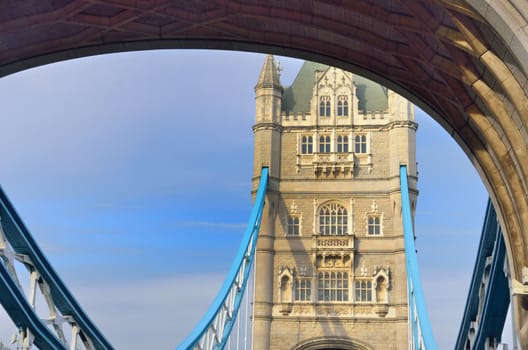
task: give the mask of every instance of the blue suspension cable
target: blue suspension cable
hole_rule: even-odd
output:
[[[260,226],[268,180],[268,168],[262,168],[259,186],[256,197],[245,234],[227,277],[218,294],[205,315],[199,323],[186,339],[177,347],[177,350],[184,350],[199,349],[204,350],[223,349],[226,344],[235,321],[239,310],[241,301],[246,287],[251,265],[255,255],[256,243]]]
[[[410,203],[407,175],[407,169],[406,165],[400,165],[400,178],[402,205],[402,216],[404,232],[404,237],[409,298],[410,318],[415,349],[432,350],[436,350],[437,346],[432,331],[428,315],[419,272],[415,245]]]

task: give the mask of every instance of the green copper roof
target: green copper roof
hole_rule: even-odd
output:
[[[366,112],[382,112],[388,110],[388,93],[387,88],[377,83],[363,77],[354,74],[353,79],[356,86],[356,94],[358,98],[359,102],[359,110]]]
[[[291,86],[284,89],[282,104],[282,110],[295,113],[302,112],[310,112],[310,102],[312,95],[316,70],[325,71],[329,67],[326,65],[313,62],[305,61],[298,73]]]
[[[316,70],[323,71],[327,70],[329,66],[318,63],[306,61],[302,66],[292,84],[292,85],[284,89],[282,104],[282,110],[295,113],[304,112],[310,112],[310,102],[312,95]],[[360,76],[354,74],[353,79],[357,89],[357,96],[359,100],[359,110],[369,112],[386,111],[388,107],[387,92],[387,88]]]

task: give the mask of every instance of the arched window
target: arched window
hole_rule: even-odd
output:
[[[320,136],[319,143],[319,152],[322,153],[330,153],[331,145],[331,143],[330,136],[326,135],[322,135],[324,136]]]
[[[318,272],[318,301],[349,301],[348,292],[348,274],[345,272]]]
[[[340,153],[347,153],[348,151],[348,136],[344,135],[339,135],[337,138],[337,152]]]
[[[327,117],[331,115],[331,109],[330,100],[330,96],[322,96],[320,97],[319,110],[319,115],[323,117]]]
[[[343,95],[339,96],[338,95],[337,110],[337,116],[344,117],[344,116],[348,116],[348,97]]]
[[[367,153],[367,136],[363,134],[364,135],[356,135],[355,138],[355,153]]]
[[[355,282],[355,301],[358,302],[372,302],[372,281],[359,280]]]
[[[320,101],[319,108],[319,115],[321,116],[325,116],[325,105],[324,101]]]
[[[343,207],[335,203],[331,203],[321,208],[319,212],[319,233],[322,235],[346,235],[348,223],[347,210]]]
[[[304,154],[312,154],[313,152],[313,137],[311,136],[302,136],[301,143],[301,153]]]

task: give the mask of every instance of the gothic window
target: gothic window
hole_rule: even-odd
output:
[[[295,279],[294,290],[294,300],[297,301],[311,301],[311,283],[312,285],[311,279],[307,278],[297,278]]]
[[[367,153],[367,136],[363,134],[361,135],[356,135],[355,138],[355,153]]]
[[[339,135],[337,138],[337,152],[340,153],[348,153],[348,136],[343,135]]]
[[[300,232],[300,221],[298,217],[290,216],[288,217],[287,234],[293,236],[298,236]]]
[[[322,153],[330,153],[330,147],[331,145],[330,136],[326,135],[322,135],[324,136],[320,136],[319,143],[319,152]]]
[[[338,96],[337,111],[337,116],[342,116],[340,117],[347,116],[348,116],[348,97],[343,95],[342,96]]]
[[[319,212],[319,233],[322,235],[346,235],[348,223],[347,210],[343,207],[335,203],[332,203],[321,208]]]
[[[301,143],[301,153],[304,154],[312,154],[313,152],[313,137],[311,136],[302,136]]]
[[[381,217],[378,215],[369,215],[368,218],[367,227],[367,231],[368,235],[381,235]]]
[[[322,301],[326,302],[333,301],[348,301],[348,274],[345,272],[318,272],[318,301]]]
[[[320,97],[319,110],[319,115],[323,117],[327,117],[330,116],[331,112],[330,101],[330,96],[322,96]]]
[[[371,281],[361,280],[357,280],[355,283],[355,301],[358,302],[372,302],[372,283]]]

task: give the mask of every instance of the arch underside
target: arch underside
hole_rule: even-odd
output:
[[[26,0],[0,3],[0,76],[48,63],[102,53],[169,48],[195,48],[239,50],[269,52],[318,61],[356,72],[386,85],[410,99],[432,115],[454,138],[470,158],[487,187],[505,232],[512,277],[522,281],[522,268],[528,265],[528,40],[527,9],[521,0],[484,1],[480,0],[406,0],[352,1],[346,2],[326,0],[300,1],[283,1],[139,0]],[[528,346],[528,316],[517,300],[522,340]]]

